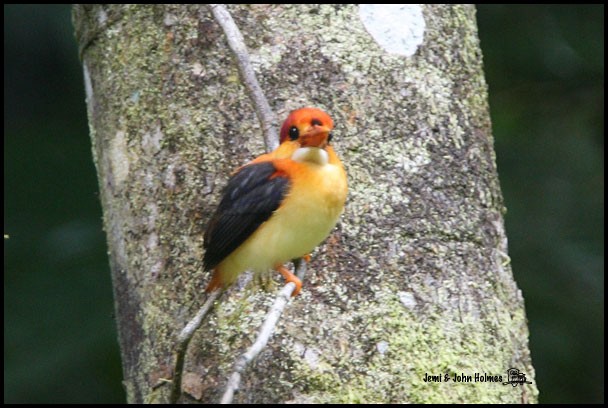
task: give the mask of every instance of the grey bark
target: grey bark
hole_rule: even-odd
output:
[[[301,295],[290,305],[269,345],[245,375],[235,402],[536,402],[538,394],[528,346],[528,332],[522,295],[516,286],[508,260],[501,191],[499,187],[474,9],[470,6],[423,6],[424,40],[412,57],[387,54],[365,30],[355,5],[231,5],[229,9],[243,33],[263,89],[280,119],[291,109],[309,105],[325,108],[336,120],[335,145],[347,168],[350,190],[346,210],[336,230],[315,253]],[[93,155],[97,169],[109,250],[125,385],[129,402],[166,402],[170,390],[163,382],[171,376],[177,334],[205,300],[203,291],[209,276],[201,270],[203,228],[231,171],[264,151],[262,133],[221,31],[206,6],[139,6],[75,5],[74,20],[84,71]],[[222,300],[191,343],[185,369],[183,401],[218,402],[235,360],[251,342],[275,293],[237,284]],[[522,371],[532,383],[516,387],[488,382],[465,384],[424,382],[425,374],[503,375],[511,366]]]

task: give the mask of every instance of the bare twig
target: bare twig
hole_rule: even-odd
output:
[[[204,304],[198,312],[188,323],[182,330],[178,336],[177,343],[176,360],[174,370],[170,400],[172,404],[176,403],[181,394],[181,385],[184,363],[189,343],[197,329],[201,326],[204,318],[211,310],[215,302],[220,296],[223,293],[221,289],[217,289],[208,294],[208,297]]]
[[[245,370],[248,364],[253,361],[266,345],[273,333],[280,317],[286,307],[290,302],[292,293],[295,289],[295,284],[289,281],[278,294],[273,305],[267,315],[261,328],[256,340],[248,350],[244,354],[240,356],[235,364],[234,370],[228,381],[224,394],[221,401],[222,404],[231,404],[235,393],[238,389],[240,384],[241,375]],[[296,274],[300,280],[303,280],[306,272],[306,262],[302,260],[298,260],[293,262],[296,268]]]
[[[235,57],[239,71],[244,82],[255,109],[264,133],[264,138],[267,150],[271,151],[278,147],[278,127],[276,117],[269,104],[258,82],[242,35],[229,12],[223,4],[211,4],[210,8],[216,20],[222,28],[225,34],[229,46]]]
[[[264,140],[268,151],[275,150],[279,143],[278,130],[276,118],[256,78],[243,37],[225,6],[220,4],[211,4],[210,8],[216,20],[222,28],[226,36],[229,46],[235,57],[240,73],[253,104],[264,133]],[[221,403],[231,403],[235,392],[239,389],[241,375],[249,364],[258,355],[268,342],[273,333],[281,315],[287,305],[296,286],[291,282],[286,284],[279,293],[262,326],[258,337],[253,345],[237,360],[234,371],[229,380]],[[187,324],[178,337],[178,345],[174,375],[170,399],[170,403],[176,403],[181,394],[181,383],[186,352],[190,341],[197,329],[201,326],[203,319],[212,308],[214,303],[223,292],[219,289],[211,293],[203,306],[192,320]],[[293,260],[297,276],[302,282],[306,271],[306,262],[301,260]]]
[[[226,36],[229,46],[235,57],[242,78],[254,105],[258,118],[261,123],[264,133],[264,137],[267,150],[274,150],[278,145],[278,129],[275,116],[256,78],[243,37],[227,9],[224,5],[212,4],[210,7],[215,19],[221,26]],[[241,375],[247,366],[259,353],[265,346],[269,340],[283,311],[289,302],[292,294],[295,289],[295,284],[290,282],[281,290],[267,316],[256,341],[236,362],[234,371],[229,380],[221,403],[231,403],[235,392],[239,389]],[[294,262],[296,269],[296,274],[302,281],[306,270],[306,262],[299,260]]]

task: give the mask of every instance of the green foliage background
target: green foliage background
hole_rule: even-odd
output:
[[[580,6],[478,6],[478,18],[492,112],[500,177],[508,211],[506,218],[512,264],[517,281],[524,294],[530,326],[532,355],[542,402],[604,402],[604,224],[604,180],[603,176],[604,142],[604,5]],[[123,402],[122,378],[113,315],[112,292],[95,174],[87,128],[82,76],[68,6],[4,5],[4,233],[11,237],[4,241],[4,402],[37,403]]]

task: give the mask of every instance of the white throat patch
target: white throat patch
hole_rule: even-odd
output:
[[[314,163],[320,165],[326,165],[328,162],[328,156],[327,152],[323,149],[315,147],[303,147],[297,149],[292,155],[292,160],[300,162],[309,162]]]

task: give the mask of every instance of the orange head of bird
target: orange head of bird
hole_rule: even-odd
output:
[[[298,141],[301,147],[312,147],[325,148],[331,140],[331,131],[334,125],[330,116],[322,110],[315,108],[307,107],[292,111],[282,126],[280,134],[280,142],[281,144],[287,141]]]

